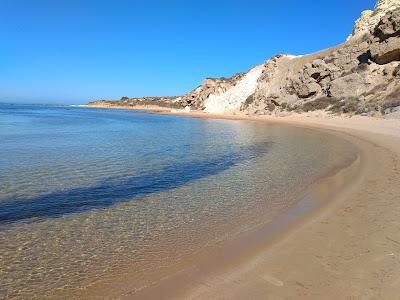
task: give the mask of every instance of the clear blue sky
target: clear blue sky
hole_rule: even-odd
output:
[[[230,76],[237,72],[244,71],[277,53],[305,54],[341,43],[352,30],[353,23],[359,16],[362,10],[374,8],[375,0],[302,0],[204,0],[200,1],[180,0],[115,1],[35,0],[0,0],[0,102],[82,103],[95,99],[142,96],[173,95],[183,94],[198,85],[204,77]]]

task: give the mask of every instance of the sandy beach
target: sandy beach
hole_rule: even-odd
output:
[[[360,158],[347,168],[322,181],[312,198],[323,196],[329,190],[329,199],[311,204],[305,198],[287,214],[282,216],[269,227],[248,234],[201,254],[184,269],[177,267],[176,272],[140,291],[129,291],[129,280],[119,283],[111,293],[115,297],[125,299],[314,299],[397,299],[400,286],[400,207],[398,203],[400,190],[400,120],[387,120],[363,117],[346,117],[321,114],[296,114],[284,117],[265,116],[253,117],[238,115],[215,115],[198,112],[172,114],[203,118],[218,118],[244,120],[253,120],[259,122],[280,122],[300,127],[322,130],[352,142],[360,149]],[[102,289],[88,289],[89,295],[100,296]],[[155,113],[170,114],[159,111]]]
[[[117,299],[121,300],[298,299],[400,300],[400,0],[372,0],[368,1],[304,1],[297,3],[258,1],[238,1],[233,4],[219,1],[174,1],[155,3],[132,1],[75,4],[69,1],[39,1],[35,4],[10,1],[3,5],[4,33],[7,38],[2,55],[5,69],[0,99],[0,299]]]
[[[296,125],[332,129],[352,136],[352,140],[359,145],[363,155],[361,159],[362,169],[353,183],[346,191],[339,191],[336,199],[308,218],[303,223],[280,237],[276,243],[267,247],[244,262],[206,281],[207,288],[199,285],[190,289],[185,296],[189,298],[253,298],[284,299],[295,298],[336,299],[340,298],[359,299],[372,298],[397,299],[400,286],[400,274],[399,261],[400,249],[399,220],[400,208],[398,204],[400,188],[399,156],[400,152],[400,126],[397,120],[389,121],[361,118],[326,118],[294,116],[277,121],[289,122]]]

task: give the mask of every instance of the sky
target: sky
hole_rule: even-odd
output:
[[[205,77],[229,77],[235,73],[245,71],[279,53],[299,55],[310,53],[339,44],[350,34],[355,21],[363,10],[373,8],[376,0],[302,0],[209,0],[195,1],[185,0],[109,1],[95,0],[0,0],[0,102],[43,103],[65,103],[78,104],[97,99],[117,99],[121,97],[164,96],[181,95],[197,87]]]

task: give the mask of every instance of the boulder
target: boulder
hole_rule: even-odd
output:
[[[381,65],[389,63],[393,61],[400,61],[400,38],[396,37],[392,37],[380,43],[375,43],[371,45],[371,49],[370,51],[372,59],[376,63]]]

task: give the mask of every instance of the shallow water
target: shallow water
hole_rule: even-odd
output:
[[[133,111],[21,105],[0,105],[0,296],[7,298],[35,298],[79,295],[80,290],[92,284],[127,274],[132,277],[132,284],[139,288],[151,282],[153,273],[175,264],[183,256],[190,255],[202,248],[269,221],[298,200],[300,194],[312,183],[355,158],[356,150],[352,145],[342,140],[316,131],[249,121],[213,120],[147,114]]]

